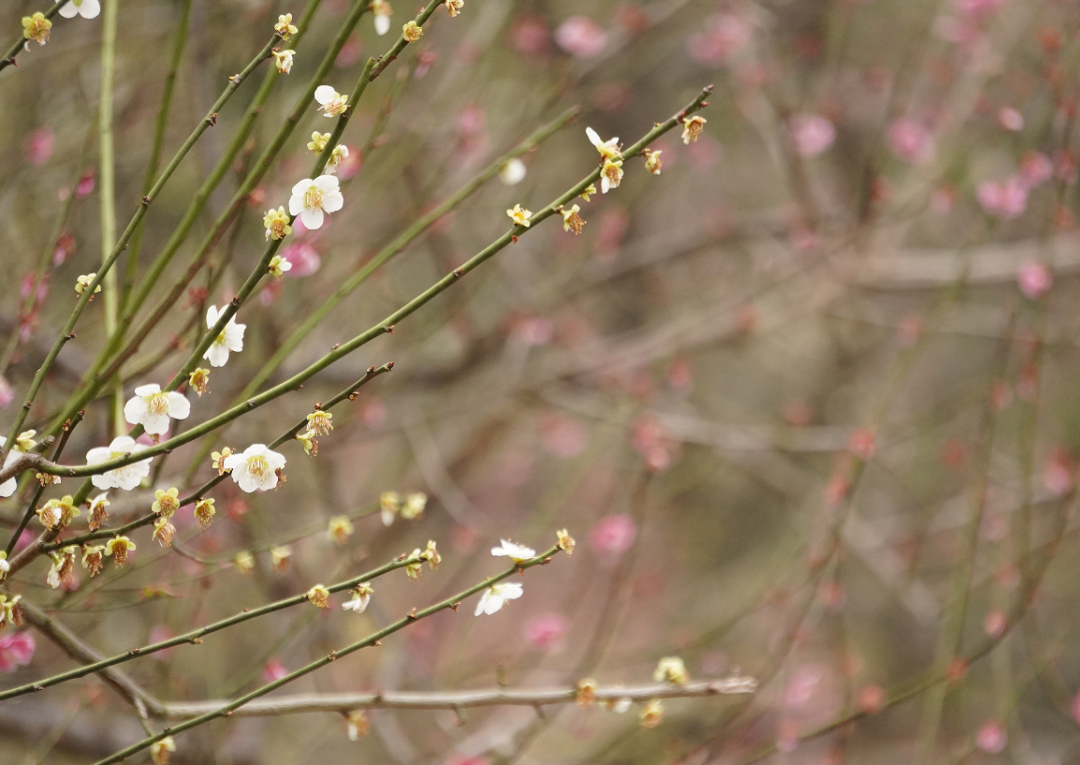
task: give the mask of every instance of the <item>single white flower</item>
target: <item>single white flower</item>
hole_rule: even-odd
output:
[[[135,396],[128,401],[124,408],[125,421],[133,425],[142,424],[147,434],[159,435],[169,431],[169,418],[180,420],[186,419],[190,413],[190,404],[183,395],[173,391],[163,393],[157,383],[136,387]]]
[[[499,177],[502,182],[507,185],[514,185],[522,181],[527,176],[527,169],[525,164],[519,158],[513,158],[504,164],[499,171]]]
[[[503,539],[499,547],[492,548],[491,553],[494,556],[505,556],[509,557],[517,563],[530,559],[536,556],[536,552],[531,548],[511,542],[511,541]]]
[[[349,150],[346,145],[342,144],[334,147],[324,169],[324,173],[328,175],[334,175],[340,165],[349,155]]]
[[[12,496],[16,490],[17,486],[17,477],[12,477],[0,484],[0,498],[6,498]],[[5,460],[4,467],[8,467],[23,456],[24,452],[20,450],[17,444],[9,451]],[[0,449],[6,444],[6,438],[0,435]]]
[[[235,323],[235,314],[204,354],[203,358],[208,359],[212,367],[223,367],[227,362],[230,352],[239,352],[243,350],[243,336],[247,325]],[[210,330],[214,327],[225,308],[219,310],[216,306],[210,305],[207,312],[207,325]]]
[[[315,89],[314,96],[315,100],[320,104],[320,108],[327,117],[331,117],[336,116],[342,113],[348,108],[347,104],[348,96],[340,94],[331,86],[327,85],[322,85]]]
[[[101,10],[99,0],[72,0],[60,9],[59,14],[65,18],[73,18],[77,16],[81,16],[86,19],[91,19],[95,18],[99,15]]]
[[[283,74],[287,74],[291,71],[294,61],[295,50],[288,49],[283,51],[275,50],[271,52],[275,60],[275,64],[278,71]]]
[[[136,488],[150,472],[150,458],[90,477],[93,485],[99,489],[106,490],[112,488],[118,488],[126,491]],[[121,436],[114,439],[108,447],[95,447],[87,453],[86,460],[88,465],[95,465],[121,458],[145,449],[128,436]]]
[[[586,128],[587,137],[604,159],[622,159],[622,155],[618,143],[618,137],[615,137],[605,142],[601,140],[599,136],[590,126]]]
[[[242,453],[232,454],[225,459],[224,467],[230,471],[233,479],[243,491],[249,493],[259,490],[264,491],[274,489],[278,483],[278,476],[276,471],[284,467],[286,461],[284,456],[271,450],[263,444],[253,444]]]
[[[305,227],[310,230],[317,229],[323,225],[324,213],[334,213],[343,207],[343,197],[340,192],[338,179],[331,175],[323,175],[313,180],[305,179],[297,183],[293,188],[289,203],[290,214],[299,216]]]
[[[361,583],[352,591],[352,599],[346,603],[342,605],[342,609],[353,611],[361,615],[369,605],[373,591],[369,584],[365,583]]]
[[[376,31],[379,36],[383,36],[389,31],[391,23],[390,17],[393,13],[392,8],[388,0],[373,0],[371,4],[371,9],[374,16],[374,26]]]
[[[512,583],[500,582],[485,589],[475,609],[475,615],[486,614],[490,615],[499,611],[507,600],[520,598],[523,593],[523,585],[519,583]]]

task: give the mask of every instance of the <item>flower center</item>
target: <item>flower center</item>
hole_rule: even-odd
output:
[[[266,460],[262,455],[247,458],[247,468],[249,473],[254,477],[260,479],[270,472],[270,468]]]
[[[147,401],[147,405],[150,412],[155,415],[164,415],[169,413],[169,405],[167,395],[163,392],[159,392],[150,395]]]
[[[316,186],[312,185],[305,193],[304,199],[305,207],[310,208],[322,209],[323,205],[323,194]]]

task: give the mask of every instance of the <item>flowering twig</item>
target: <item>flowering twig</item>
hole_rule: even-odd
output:
[[[360,649],[378,645],[382,639],[440,611],[457,608],[464,599],[529,568],[547,563],[562,549],[556,545],[541,554],[530,559],[521,561],[502,573],[478,583],[447,599],[421,610],[414,610],[404,617],[363,639],[337,650],[286,675],[221,706],[182,722],[98,761],[95,765],[110,765],[146,748],[158,741],[177,733],[194,728],[220,717],[227,717],[250,702]]]
[[[124,652],[102,660],[37,681],[0,692],[0,701],[19,696],[98,672],[133,659],[186,643],[198,646],[202,637],[257,617],[307,602],[307,594],[300,594],[273,602],[257,608],[246,609],[234,615],[202,627],[168,639]],[[358,576],[327,586],[327,590],[332,593],[349,589],[362,582],[370,581],[391,571],[404,567],[413,562],[406,559],[397,559]]]
[[[10,66],[17,66],[17,62],[16,58],[19,52],[23,50],[27,41],[21,33],[18,38],[12,44],[0,60],[0,71]],[[59,0],[56,3],[43,13],[45,19],[50,20],[56,16],[61,8],[70,0]]]

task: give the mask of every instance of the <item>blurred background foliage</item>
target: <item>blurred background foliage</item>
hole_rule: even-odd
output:
[[[1078,762],[1075,458],[1078,452],[1076,268],[1077,5],[1063,0],[595,0],[469,0],[456,20],[439,10],[423,36],[369,88],[346,132],[345,207],[320,231],[295,234],[283,251],[298,268],[241,308],[246,347],[193,403],[192,424],[224,410],[306,315],[409,224],[571,104],[584,114],[526,156],[524,181],[487,183],[339,304],[269,379],[282,380],[382,318],[506,230],[508,206],[541,207],[595,166],[584,126],[629,143],[715,83],[702,139],[685,147],[674,132],[659,141],[664,171],[656,178],[631,161],[622,187],[581,206],[588,224],[579,238],[548,221],[402,324],[292,394],[228,426],[214,444],[264,442],[373,365],[397,364],[339,411],[314,460],[286,444],[288,482],[268,495],[240,495],[228,481],[215,490],[221,520],[203,533],[184,510],[177,517],[186,558],[139,535],[132,566],[52,592],[39,562],[15,586],[107,655],[360,571],[436,539],[446,561],[414,583],[400,573],[381,580],[365,616],[295,608],[125,666],[163,700],[230,697],[500,570],[486,552],[501,536],[544,549],[568,526],[580,552],[527,575],[524,596],[490,618],[445,612],[296,683],[293,690],[446,689],[647,681],[660,656],[682,655],[694,679],[720,677],[738,667],[763,681],[757,695],[668,701],[665,722],[653,731],[603,709],[430,712],[372,711],[372,735],[351,743],[337,714],[219,722],[180,737],[175,762],[621,763]],[[11,412],[72,306],[71,285],[99,261],[95,132],[100,21],[57,22],[51,41],[0,75],[0,245],[6,279],[0,321],[21,338],[0,392]],[[264,251],[261,217],[308,171],[307,138],[330,123],[309,108],[251,202],[179,302],[125,368],[129,385],[169,380],[209,303],[228,300]],[[142,737],[132,712],[91,678],[0,706],[3,762],[83,762]],[[121,2],[116,84],[117,206],[121,227],[138,204],[180,3]],[[263,0],[196,2],[164,147],[170,157],[233,74],[265,43],[276,14],[301,8]],[[288,77],[280,77],[248,144],[154,293],[163,294],[289,111],[347,11],[346,0],[323,0]],[[140,262],[155,257],[223,150],[258,85],[244,84],[147,215]],[[83,318],[30,416],[37,423],[61,405],[104,341],[99,300]],[[390,47],[365,16],[325,81],[347,93],[367,58]],[[212,473],[196,444],[170,454],[153,487],[195,487]],[[428,508],[418,520],[380,524],[377,499],[384,490],[427,492]],[[68,462],[109,439],[108,402],[98,399],[73,437]],[[32,663],[0,678],[18,685],[68,667],[70,661],[39,635]],[[20,291],[43,249],[56,251],[30,312]],[[347,545],[327,541],[325,523],[335,514],[363,515]],[[13,2],[0,7],[0,27],[12,38],[37,3]],[[147,512],[149,494],[113,498],[118,519]],[[49,237],[65,193],[77,193],[59,243]],[[255,551],[256,569],[244,577],[229,563],[239,550]],[[270,566],[270,546],[291,545],[287,571]],[[14,529],[22,506],[5,501],[0,522]],[[395,1],[395,31],[413,9]]]

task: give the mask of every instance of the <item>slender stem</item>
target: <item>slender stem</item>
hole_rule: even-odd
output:
[[[307,602],[306,594],[300,594],[276,601],[254,609],[246,609],[229,617],[171,638],[127,651],[96,662],[31,683],[0,691],[0,701],[16,697],[88,675],[131,660],[186,643],[198,645],[205,636],[251,619]],[[391,562],[358,576],[327,586],[331,593],[343,591],[415,562],[407,560],[403,554]]]
[[[102,18],[103,33],[101,55],[101,77],[99,90],[98,133],[99,166],[98,173],[101,260],[103,264],[108,261],[116,240],[115,181],[115,159],[113,125],[113,90],[115,71],[115,52],[118,6],[118,0],[104,0]],[[102,287],[103,295],[104,330],[107,337],[116,330],[119,299],[116,271],[110,269],[104,276]],[[123,388],[114,387],[111,396],[110,418],[116,436],[123,435]]]
[[[163,453],[194,440],[224,425],[245,413],[299,387],[308,379],[375,338],[392,332],[397,323],[412,314],[523,235],[532,230],[535,225],[556,214],[562,205],[570,201],[599,179],[600,171],[599,167],[532,216],[530,226],[514,226],[473,257],[366,331],[341,345],[289,379],[175,437],[127,456],[95,465],[65,466],[37,460],[37,467],[41,472],[68,477],[97,475]],[[712,89],[710,85],[676,115],[656,125],[643,137],[624,152],[627,157],[637,156],[641,150],[678,125],[684,116],[702,107]],[[222,313],[227,313],[208,333],[193,356],[197,360],[235,312],[239,300],[235,299]],[[241,292],[255,288],[252,283],[262,277],[265,265],[281,241],[271,245]],[[0,472],[0,482],[26,468],[25,457]],[[181,373],[186,374],[183,369],[169,385],[177,386]],[[184,369],[193,364],[190,360]]]
[[[142,189],[143,196],[150,193],[159,164],[166,128],[169,122],[173,96],[180,66],[187,38],[193,0],[183,0],[179,22],[177,27],[169,69],[166,75],[161,105],[158,113],[152,146]],[[119,302],[120,311],[124,309],[133,287],[145,227],[139,226],[133,237],[127,259],[122,289]]]
[[[464,599],[499,582],[534,566],[548,563],[559,550],[557,545],[537,557],[521,562],[504,572],[472,586],[447,599],[419,611],[415,611],[363,639],[331,653],[226,704],[213,710],[166,729],[99,761],[94,765],[110,765],[150,746],[155,742],[177,733],[194,728],[220,717],[225,717],[247,703],[360,649],[376,645],[384,638],[420,620],[438,612],[449,609],[456,610]]]
[[[0,62],[0,71],[10,66],[17,66],[16,58],[19,52],[23,50],[27,41],[21,33],[18,37],[7,50]],[[66,4],[69,0],[59,0],[44,13],[44,17],[51,20],[57,15],[61,7]]]

